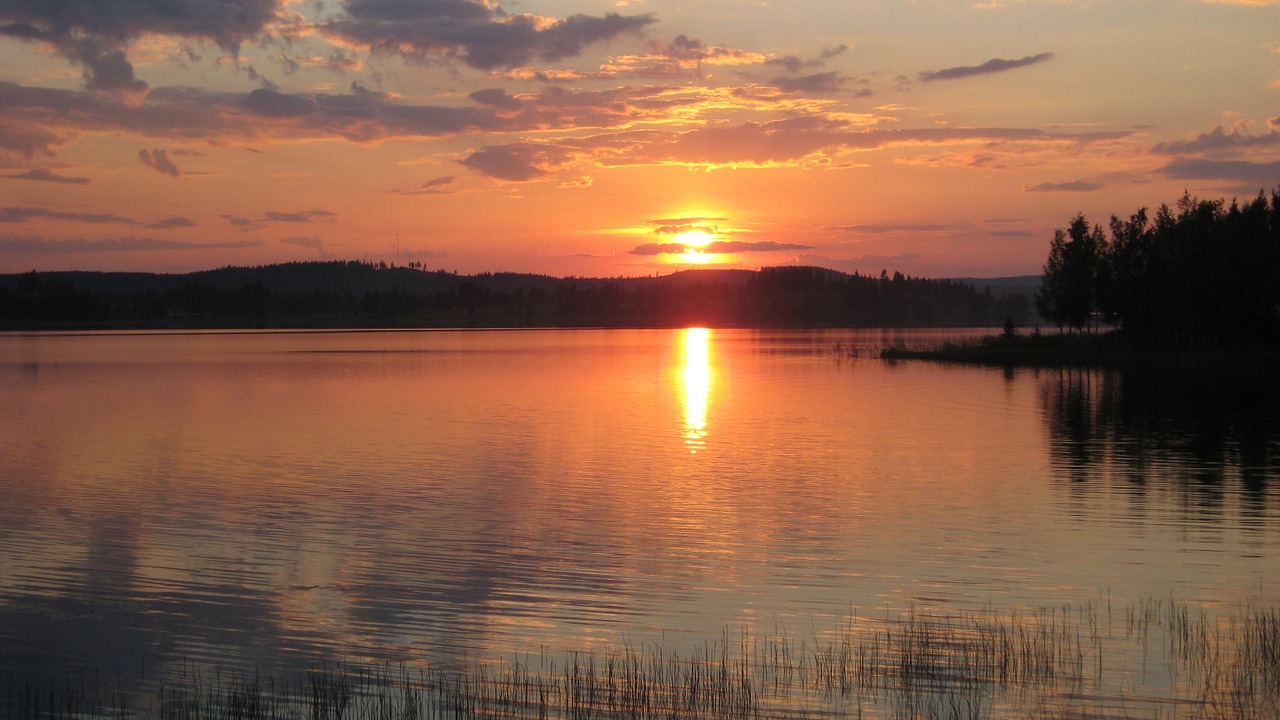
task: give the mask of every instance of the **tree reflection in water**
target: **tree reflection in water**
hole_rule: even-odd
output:
[[[1130,495],[1141,513],[1147,493],[1179,492],[1186,521],[1211,521],[1219,519],[1229,498],[1237,497],[1243,524],[1261,526],[1270,506],[1279,506],[1276,484],[1280,464],[1280,382],[1275,375],[1255,368],[1180,368],[1153,364],[1121,369],[1066,368],[1039,372],[1040,392],[1050,440],[1050,457],[1057,475],[1084,492],[1096,491],[1098,485]]]

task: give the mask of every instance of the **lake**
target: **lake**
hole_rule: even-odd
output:
[[[329,662],[456,665],[489,658],[655,646],[679,653],[740,634],[816,637],[855,618],[948,617],[1074,608],[1132,630],[1132,608],[1171,602],[1211,616],[1280,602],[1280,385],[1275,377],[1186,376],[1169,367],[1135,371],[999,369],[879,360],[878,347],[974,335],[982,330],[666,330],[0,334],[0,671],[19,684],[90,667],[123,677],[162,677],[183,665],[288,674]],[[1132,710],[1176,681],[1109,667],[1101,692]]]

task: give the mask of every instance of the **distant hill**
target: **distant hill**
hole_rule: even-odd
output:
[[[193,284],[222,288],[237,288],[247,284],[260,283],[274,292],[289,293],[309,293],[315,291],[339,291],[359,294],[396,289],[419,292],[435,292],[454,289],[469,278],[444,271],[424,271],[402,267],[384,267],[360,262],[298,262],[251,267],[228,267],[182,274],[160,274],[129,272],[56,271],[38,273],[42,277],[72,282],[79,289],[102,294],[123,294],[139,292],[165,292]],[[495,288],[510,287],[552,286],[557,280],[548,276],[499,273],[478,275],[474,277]],[[0,275],[0,287],[14,287],[23,275]]]
[[[1005,296],[1019,293],[1032,298],[1039,288],[1042,279],[1040,275],[1028,275],[991,278],[952,278],[952,281],[971,285],[980,291],[990,290],[994,294],[998,296]]]
[[[662,276],[623,278],[559,278],[537,274],[487,273],[468,275],[354,261],[331,261],[225,268],[182,274],[51,272],[0,275],[0,328],[79,327],[223,327],[666,326],[690,324],[794,326],[1000,325],[1010,318],[1021,325],[1031,321],[1030,296],[1039,278],[945,279],[852,275],[820,267],[777,267],[758,270],[689,269]]]

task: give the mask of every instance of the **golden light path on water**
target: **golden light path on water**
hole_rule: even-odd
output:
[[[706,328],[686,328],[683,332],[682,397],[683,395],[685,422],[685,442],[691,454],[705,448],[705,437],[707,433],[707,410],[711,386],[710,343],[710,330]]]

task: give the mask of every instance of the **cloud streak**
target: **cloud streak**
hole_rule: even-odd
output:
[[[117,224],[144,227],[150,229],[167,229],[192,227],[196,224],[188,218],[172,216],[149,224],[132,218],[108,213],[88,213],[52,210],[44,208],[26,207],[0,207],[0,223],[24,224],[36,220],[72,222],[91,224]]]
[[[1019,143],[1044,147],[1092,145],[1129,137],[1129,132],[1053,133],[1038,129],[961,127],[890,129],[860,127],[840,118],[811,115],[760,122],[750,121],[735,125],[715,124],[680,132],[627,136],[635,140],[630,147],[616,149],[602,160],[607,164],[675,164],[708,167],[763,167],[793,165],[812,157],[832,156],[841,151],[861,151],[893,147],[1003,144]]]
[[[994,58],[976,66],[960,66],[934,71],[920,72],[919,79],[924,82],[929,82],[945,80],[953,80],[1004,72],[1045,62],[1053,58],[1055,53],[1047,52],[1018,59],[1008,59]]]
[[[910,232],[934,232],[955,229],[951,226],[935,224],[855,224],[849,225],[836,226],[831,229],[845,232],[871,234],[880,234]]]
[[[456,181],[458,177],[451,175],[434,178],[424,182],[414,188],[407,190],[397,189],[390,191],[395,194],[406,195],[443,195],[452,194],[453,191],[446,189]]]
[[[85,132],[117,132],[179,140],[214,142],[278,140],[340,139],[360,143],[377,143],[385,140],[442,138],[466,134],[509,133],[558,128],[609,128],[650,119],[663,119],[673,112],[695,109],[710,99],[705,91],[672,93],[660,87],[641,86],[599,91],[571,91],[553,87],[541,93],[511,96],[498,89],[472,93],[473,106],[420,105],[401,102],[353,83],[349,93],[290,93],[262,87],[246,93],[224,93],[191,88],[157,88],[138,106],[115,102],[94,93],[31,87],[0,81],[0,147],[23,155],[50,154]]]
[[[60,175],[50,170],[43,168],[35,168],[25,172],[1,176],[6,179],[46,182],[63,184],[86,185],[91,182],[89,178]]]
[[[1229,133],[1224,125],[1218,125],[1206,133],[1202,133],[1190,140],[1182,140],[1159,143],[1152,147],[1152,152],[1159,154],[1200,154],[1274,147],[1280,146],[1280,115],[1269,120],[1268,125],[1272,128],[1270,132],[1262,135],[1253,135],[1243,132],[1240,126],[1233,127]]]
[[[629,254],[644,256],[654,256],[670,254],[684,254],[690,252],[696,252],[714,254],[727,254],[765,252],[781,252],[813,249],[813,246],[799,243],[764,241],[714,241],[703,246],[695,246],[682,243],[647,243],[639,245],[629,251]]]
[[[0,209],[0,223],[27,223],[34,219],[77,222],[92,224],[111,224],[142,225],[139,221],[130,218],[108,213],[87,213],[60,211],[29,207],[5,207]]]
[[[1273,188],[1280,177],[1280,161],[1270,162],[1256,162],[1237,160],[1194,159],[1178,159],[1166,164],[1159,172],[1172,179],[1220,180],[1246,185],[1255,185],[1260,189]]]
[[[1076,180],[1059,183],[1046,182],[1031,186],[1026,186],[1022,189],[1026,192],[1043,193],[1066,192],[1091,192],[1096,191],[1104,187],[1102,184],[1088,181]]]
[[[25,256],[77,255],[81,254],[134,252],[245,249],[263,245],[263,241],[253,240],[218,242],[183,242],[140,237],[130,237],[103,240],[73,239],[49,239],[19,236],[0,236],[0,251]]]
[[[226,214],[222,215],[223,219],[232,225],[246,232],[260,229],[270,223],[306,223],[331,220],[338,216],[334,212],[321,209],[290,212],[266,211],[258,218],[248,218]]]
[[[688,217],[682,218],[648,220],[648,224],[654,225],[652,232],[658,235],[674,235],[686,232],[700,232],[710,235],[717,233],[719,229],[714,223],[727,221],[727,218],[717,217]]]

